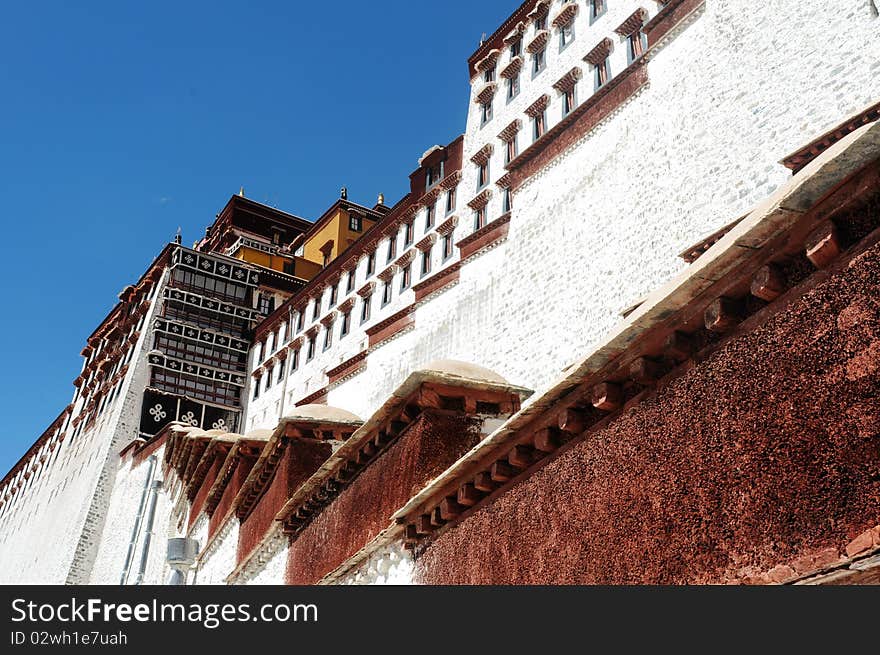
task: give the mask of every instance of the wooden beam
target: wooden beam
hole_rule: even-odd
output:
[[[442,409],[443,404],[439,394],[435,390],[423,386],[419,393],[419,404],[423,407],[427,407],[437,409]]]
[[[608,382],[604,382],[597,385],[592,389],[591,396],[591,403],[598,409],[604,411],[612,411],[619,408],[622,405],[623,395],[621,388],[616,384]]]
[[[663,367],[659,362],[645,357],[639,357],[630,364],[629,373],[630,378],[635,382],[642,385],[650,385],[656,382],[663,374]]]
[[[545,428],[537,431],[533,436],[533,445],[537,450],[546,453],[554,452],[559,446],[559,440],[554,430],[549,428]]]
[[[557,424],[560,430],[567,433],[574,434],[579,434],[584,432],[589,426],[588,418],[583,412],[569,408],[560,412],[557,418]]]
[[[442,517],[440,507],[438,506],[432,511],[430,517],[432,525],[438,527],[442,527],[447,521]]]
[[[722,333],[727,331],[737,324],[740,320],[740,313],[738,305],[735,300],[725,297],[719,297],[710,303],[704,312],[704,322],[707,329],[714,332]]]
[[[763,300],[770,302],[774,300],[782,294],[786,289],[785,277],[780,268],[775,264],[770,263],[759,268],[753,277],[751,284],[750,290],[753,295]]]
[[[684,362],[690,358],[694,351],[693,339],[686,333],[678,331],[674,331],[666,339],[664,345],[664,353],[670,359],[678,363]]]
[[[531,447],[524,445],[516,445],[508,454],[507,459],[511,466],[520,469],[525,469],[529,467],[534,460],[533,456],[534,452]]]
[[[457,502],[457,497],[450,496],[443,499],[439,507],[440,517],[445,521],[450,521],[456,518],[464,511],[464,507]]]
[[[825,268],[829,265],[840,255],[843,250],[839,231],[832,221],[827,221],[808,236],[805,242],[806,255],[813,265],[820,269]]]
[[[496,482],[506,482],[515,477],[516,472],[506,461],[498,460],[492,466],[490,472],[491,479]]]
[[[473,483],[466,483],[460,487],[457,493],[457,502],[464,507],[470,507],[475,505],[482,499],[483,495],[475,486]]]
[[[432,533],[434,529],[434,527],[431,522],[431,516],[428,514],[419,515],[415,525],[416,531],[418,535],[428,535]]]
[[[480,491],[487,493],[491,493],[499,486],[492,480],[490,472],[480,472],[475,478],[473,483],[475,488]]]

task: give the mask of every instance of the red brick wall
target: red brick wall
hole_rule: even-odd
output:
[[[191,528],[200,513],[206,500],[209,492],[215,481],[219,471],[223,463],[223,458],[215,458],[208,471],[192,502],[189,518],[189,525]]]
[[[295,439],[288,444],[270,485],[241,525],[237,553],[237,563],[241,562],[261,540],[271,526],[277,513],[298,487],[302,485],[332,454],[332,447],[326,442],[299,440]]]
[[[245,458],[239,457],[234,465],[234,469],[209,522],[209,535],[213,535],[215,530],[219,529],[222,520],[242,486],[254,464],[256,460],[253,458]]]
[[[417,578],[430,584],[702,583],[741,580],[822,551],[842,551],[849,540],[880,521],[880,247],[876,245],[757,328],[722,345],[717,351],[600,431],[583,440],[509,492],[443,534],[417,558]]]
[[[313,584],[332,571],[359,550],[390,524],[390,516],[476,443],[479,436],[478,424],[472,419],[435,412],[422,415],[389,449],[368,466],[361,474],[292,541],[288,553],[287,583],[292,584]]]

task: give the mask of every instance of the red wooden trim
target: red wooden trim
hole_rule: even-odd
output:
[[[467,237],[456,244],[460,251],[460,257],[462,261],[495,244],[504,239],[508,234],[511,215],[507,213],[496,219]]]

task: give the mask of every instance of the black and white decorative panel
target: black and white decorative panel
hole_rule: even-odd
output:
[[[236,429],[237,417],[236,413],[216,407],[206,405],[204,409],[203,428],[207,430],[210,429],[218,429],[233,433]]]
[[[256,321],[264,318],[264,315],[255,310],[235,305],[231,303],[217,300],[193,293],[170,287],[164,288],[164,299],[175,301],[188,305],[211,310],[223,315],[241,318],[250,321]]]
[[[242,374],[226,370],[188,362],[184,360],[170,357],[158,351],[150,353],[148,360],[151,366],[199,377],[240,387],[245,386],[245,380]]]
[[[238,417],[236,412],[213,406],[200,403],[187,398],[161,392],[154,389],[147,389],[144,394],[140,427],[140,434],[148,436],[153,436],[157,434],[173,420],[206,430],[218,429],[230,432],[235,431]]]
[[[247,353],[249,349],[249,342],[223,333],[199,328],[179,322],[163,318],[157,318],[153,324],[154,330],[208,344],[224,347],[241,352]]]
[[[236,265],[230,262],[185,248],[179,246],[172,256],[172,267],[180,266],[239,283],[250,286],[259,286],[259,273],[242,266]]]

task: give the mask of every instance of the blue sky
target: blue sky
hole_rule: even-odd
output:
[[[351,200],[371,204],[381,190],[392,203],[402,195],[420,154],[435,143],[446,143],[463,131],[468,102],[466,61],[484,32],[490,34],[520,4],[519,0],[447,0],[436,4],[399,0],[380,2],[109,2],[34,2],[6,3],[0,34],[0,185],[6,261],[0,283],[6,303],[0,333],[6,373],[0,379],[2,422],[0,476],[14,463],[71,399],[83,342],[113,305],[117,293],[140,274],[180,225],[185,244],[198,239],[231,195],[244,185],[246,196],[307,218],[315,219],[347,185]]]

